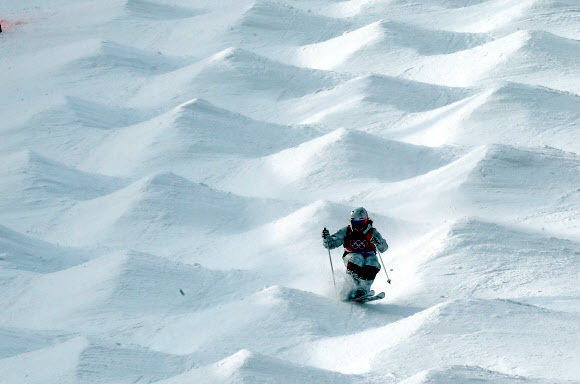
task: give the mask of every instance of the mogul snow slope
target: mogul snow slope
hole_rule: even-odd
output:
[[[209,1],[165,0],[29,0],[3,3],[0,14],[4,31],[0,36],[0,367],[0,383],[365,383],[410,384],[489,383],[570,383],[579,381],[580,293],[576,279],[580,271],[580,170],[578,121],[580,113],[580,8],[575,0],[447,0],[443,1],[229,0]],[[363,204],[391,247],[383,256],[392,285],[381,271],[373,288],[387,293],[381,301],[358,306],[336,299],[327,251],[321,245],[320,229],[336,230],[346,225],[349,210]],[[346,283],[340,250],[330,252],[338,286]]]

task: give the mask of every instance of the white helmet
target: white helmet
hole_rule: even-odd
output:
[[[359,207],[354,210],[350,212],[350,220],[353,221],[363,221],[368,219],[368,214],[365,208],[361,207]]]
[[[359,207],[350,212],[350,216],[351,228],[354,229],[363,229],[367,227],[368,215],[368,214],[365,208],[361,207]]]

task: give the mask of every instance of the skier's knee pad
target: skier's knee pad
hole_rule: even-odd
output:
[[[365,259],[363,255],[359,253],[348,253],[343,256],[344,263],[348,268],[348,264],[355,264],[361,267],[365,264]]]
[[[355,277],[362,278],[363,271],[363,267],[360,266],[351,262],[350,261],[347,265],[347,272]]]
[[[361,268],[360,269],[360,277],[365,280],[374,280],[380,269],[374,266],[370,265],[366,265]]]
[[[365,258],[365,262],[363,263],[367,266],[372,266],[378,269],[379,271],[381,268],[381,266],[379,262],[378,257],[374,254],[371,255]]]

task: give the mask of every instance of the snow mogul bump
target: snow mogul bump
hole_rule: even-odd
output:
[[[350,224],[331,235],[325,227],[322,233],[324,247],[330,250],[338,247],[343,246],[345,250],[342,257],[348,274],[351,278],[352,286],[347,296],[348,299],[353,299],[367,295],[381,267],[375,251],[384,252],[388,249],[388,245],[377,229],[373,227],[373,223],[364,207],[360,207],[350,212]]]

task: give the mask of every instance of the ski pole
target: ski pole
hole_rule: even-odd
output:
[[[328,252],[331,269],[333,281],[335,292],[335,294],[337,294],[337,290],[335,278],[333,266],[330,250],[329,248],[328,251]],[[325,227],[324,229],[326,229]]]
[[[387,271],[384,265],[380,251],[378,249],[376,250],[378,255],[384,271],[385,271],[387,277],[387,281],[390,285],[391,284],[391,280],[388,275]]]
[[[334,287],[336,293],[336,285],[334,273],[332,261],[331,256],[330,249],[328,249],[329,258],[331,267],[332,274]]]

